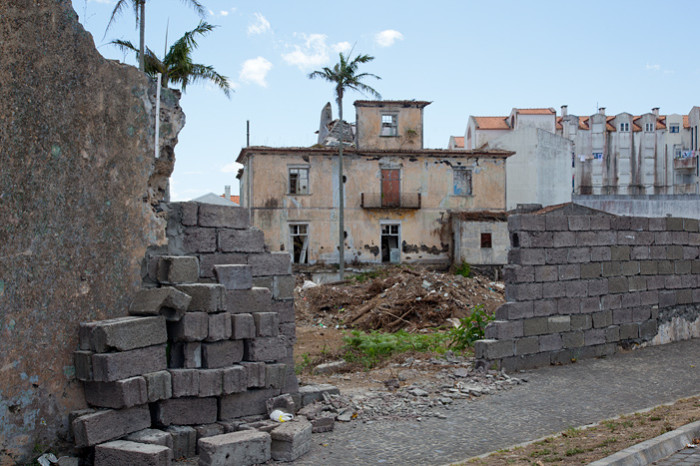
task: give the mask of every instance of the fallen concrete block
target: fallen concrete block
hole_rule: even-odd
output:
[[[222,373],[222,393],[227,394],[238,393],[246,390],[248,381],[246,369],[240,365],[236,365],[234,366],[228,367],[221,369]]]
[[[156,423],[163,426],[174,425],[196,425],[213,423],[217,421],[217,398],[176,398],[160,401],[155,404],[155,417]]]
[[[172,452],[168,447],[157,445],[121,440],[117,440],[99,445],[95,447],[95,455],[94,466],[132,465],[157,466],[169,466],[171,462]]]
[[[146,373],[161,371],[167,368],[166,353],[165,345],[159,345],[122,352],[110,353],[98,353],[92,355],[92,359],[93,377],[95,381],[100,381],[107,382],[119,380]]]
[[[248,416],[261,415],[267,415],[267,410],[266,403],[268,399],[279,395],[281,391],[274,389],[252,389],[245,392],[222,396],[219,400],[219,419],[225,421],[232,420]]]
[[[328,413],[321,415],[310,421],[312,425],[312,433],[320,433],[333,431],[335,423],[335,414]]]
[[[232,338],[236,340],[249,339],[255,338],[256,330],[255,322],[252,314],[247,313],[231,314],[232,322]]]
[[[202,366],[205,368],[220,368],[234,365],[243,359],[244,349],[243,340],[228,340],[218,342],[202,344]]]
[[[170,284],[197,283],[199,276],[199,266],[197,258],[192,256],[161,256],[158,258],[157,271],[157,279],[161,284]]]
[[[73,419],[72,425],[76,446],[80,448],[91,446],[119,438],[131,433],[150,427],[151,423],[151,417],[148,404],[130,408],[118,410],[102,410]]]
[[[209,318],[208,337],[204,340],[210,342],[230,339],[232,335],[232,325],[231,314],[227,312],[220,312],[222,313],[210,314]]]
[[[283,423],[270,432],[271,438],[271,453],[272,459],[279,461],[292,462],[310,451],[311,447],[312,425],[309,421],[303,418],[298,418],[292,421]]]
[[[208,314],[204,312],[187,312],[179,322],[169,322],[167,326],[169,338],[173,341],[178,342],[185,342],[202,341],[208,336],[209,322]]]
[[[84,392],[87,403],[92,406],[117,409],[144,404],[148,402],[147,384],[145,378],[141,377],[133,377],[112,382],[86,382],[84,385]]]
[[[169,371],[172,381],[172,394],[174,398],[198,396],[200,391],[200,371],[197,369],[170,369]]]
[[[211,437],[225,433],[225,430],[223,425],[219,423],[211,423],[213,424],[199,425],[194,427],[197,433],[197,440],[204,438]]]
[[[199,391],[198,396],[203,397],[218,396],[222,394],[223,390],[223,369],[199,369]]]
[[[247,361],[255,361],[272,362],[284,359],[287,355],[287,350],[285,344],[287,338],[278,336],[276,337],[261,337],[251,340],[245,340],[245,354],[244,359]]]
[[[266,406],[268,415],[273,411],[277,409],[281,410],[285,413],[293,414],[297,412],[297,407],[296,403],[293,398],[290,394],[283,394],[276,397],[268,399],[266,402]]]
[[[93,322],[81,323],[79,332],[81,349],[101,353],[109,351],[126,351],[161,344],[167,342],[167,334],[164,317],[160,316],[146,317],[138,317],[131,316]]]
[[[220,264],[224,265],[231,264],[247,264],[247,254],[239,253],[215,253],[213,254],[206,254],[201,256],[200,271],[200,275],[204,278],[214,278],[214,265]]]
[[[224,309],[223,302],[223,294],[225,290],[224,286],[219,284],[201,283],[196,283],[192,284],[185,284],[177,286],[177,289],[185,293],[192,298],[188,307],[188,312],[204,312],[211,313],[218,312]]]
[[[201,439],[197,442],[200,456],[200,466],[251,465],[265,463],[271,459],[271,438],[269,433],[255,431],[239,431]]]
[[[277,313],[271,312],[255,312],[253,315],[256,328],[256,337],[271,337],[279,335],[279,319]]]
[[[188,342],[184,343],[180,342],[171,344],[169,367],[174,368],[202,368],[202,361],[201,342]]]
[[[170,433],[162,430],[148,428],[143,430],[130,434],[123,439],[125,440],[135,442],[164,446],[170,449],[173,449],[173,438]]]
[[[225,265],[214,265],[214,271],[218,282],[224,286],[226,290],[245,290],[253,288],[253,282],[251,268],[249,265],[237,264],[227,264]]]
[[[173,458],[176,459],[184,457],[186,458],[190,458],[196,455],[197,433],[193,427],[187,426],[168,426],[164,430],[171,435],[173,444]]]
[[[146,381],[148,402],[153,402],[164,399],[168,399],[172,397],[172,383],[171,374],[167,371],[161,371],[144,374],[143,376]]]
[[[263,420],[247,423],[242,424],[239,426],[239,430],[256,430],[269,433],[273,430],[280,425],[279,422],[268,419],[263,419]]]
[[[160,315],[164,316],[167,321],[177,321],[183,316],[187,309],[191,300],[190,296],[172,287],[163,287],[138,290],[132,302],[129,311],[131,315],[143,316]]]
[[[292,273],[291,268],[291,255],[287,252],[274,252],[267,254],[251,254],[248,259],[248,263],[252,266],[252,273],[254,277],[260,276],[281,275],[289,275]]]
[[[340,393],[338,388],[329,384],[317,384],[313,385],[307,385],[299,387],[299,393],[301,396],[302,406],[304,407],[317,401],[321,401],[324,397],[324,393],[328,395],[339,395]]]
[[[252,362],[242,361],[241,366],[246,370],[247,388],[261,388],[265,386],[267,381],[266,376],[266,372],[265,363],[261,362]]]
[[[225,306],[228,311],[234,314],[239,313],[264,312],[269,311],[272,303],[272,293],[268,288],[254,287],[248,290],[226,290],[225,295]]]
[[[223,227],[237,229],[248,229],[250,226],[250,215],[248,209],[238,207],[222,206],[203,203],[199,205],[198,220],[199,225],[205,227]]]

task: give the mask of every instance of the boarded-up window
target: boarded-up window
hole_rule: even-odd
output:
[[[490,233],[481,233],[481,248],[492,248],[492,234]]]
[[[308,168],[289,168],[289,185],[288,190],[289,194],[309,194],[308,173],[309,172]]]
[[[453,170],[454,175],[453,180],[453,191],[454,195],[463,196],[467,196],[472,195],[472,170],[457,168]]]
[[[400,169],[381,169],[381,191],[382,207],[400,207]]]
[[[398,136],[398,115],[394,114],[382,114],[382,119],[380,136]]]

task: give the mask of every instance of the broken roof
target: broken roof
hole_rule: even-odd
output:
[[[355,106],[368,107],[401,106],[406,107],[412,107],[423,108],[432,103],[428,101],[406,100],[356,100],[354,103]]]

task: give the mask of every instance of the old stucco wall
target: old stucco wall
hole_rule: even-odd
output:
[[[91,36],[83,30],[69,0],[15,0],[0,3],[0,186],[0,418],[0,465],[23,461],[66,437],[69,411],[85,406],[81,386],[74,378],[72,352],[77,346],[78,322],[124,316],[131,295],[141,284],[141,263],[147,247],[165,242],[164,224],[153,208],[162,197],[174,162],[173,147],[184,120],[176,94],[166,91],[163,97],[161,152],[157,160],[153,152],[155,86],[134,68],[103,59],[96,50]]]

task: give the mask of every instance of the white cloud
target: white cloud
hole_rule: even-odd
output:
[[[213,17],[225,17],[235,12],[237,8],[233,7],[228,10],[221,10],[217,13],[212,10],[208,10],[209,15]]]
[[[228,16],[229,12],[225,10],[221,10],[223,11],[220,11],[220,15],[223,16]]]
[[[387,47],[391,46],[398,40],[403,40],[404,36],[398,31],[389,29],[381,32],[375,35],[375,41],[379,46],[383,47]]]
[[[225,173],[234,173],[238,171],[241,166],[241,165],[235,162],[232,162],[228,164],[223,166],[220,170],[220,172]]]
[[[646,70],[649,71],[657,72],[661,72],[666,75],[670,75],[675,73],[675,71],[673,70],[661,68],[663,67],[659,64],[651,64],[647,63],[645,67]]]
[[[267,88],[266,78],[267,74],[273,67],[272,63],[263,57],[256,57],[258,58],[246,60],[243,64],[239,75],[239,79],[244,82],[254,83]]]
[[[258,34],[262,34],[269,31],[271,27],[269,22],[262,14],[258,13],[253,13],[256,19],[253,23],[248,26],[248,35]]]
[[[646,70],[660,71],[661,67],[659,64],[651,64],[647,63],[646,66]]]
[[[303,71],[317,67],[327,63],[330,59],[330,52],[338,53],[341,52],[347,52],[351,50],[351,44],[348,42],[341,42],[329,45],[327,43],[327,36],[323,34],[297,34],[305,41],[300,45],[287,45],[294,50],[281,56],[287,64],[299,67]]]

